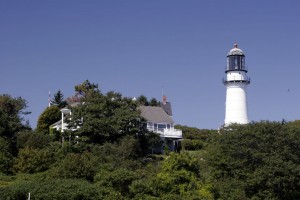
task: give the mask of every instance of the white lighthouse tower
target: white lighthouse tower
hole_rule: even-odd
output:
[[[233,49],[228,52],[227,59],[227,64],[225,72],[227,76],[223,80],[224,85],[226,86],[225,121],[225,125],[228,125],[232,123],[245,124],[249,122],[248,118],[247,109],[247,85],[250,84],[250,79],[247,75],[247,70],[245,66],[245,56],[242,50],[238,48],[238,44],[235,44]]]

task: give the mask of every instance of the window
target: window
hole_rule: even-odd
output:
[[[166,124],[158,124],[158,128],[161,129],[165,129],[166,128]]]
[[[227,70],[245,70],[245,60],[244,56],[231,56],[229,57],[228,58],[228,65]]]

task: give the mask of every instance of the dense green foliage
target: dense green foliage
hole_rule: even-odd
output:
[[[75,96],[79,97],[80,101],[75,106],[71,107],[72,113],[72,118],[69,124],[70,129],[74,131],[66,133],[68,137],[78,136],[81,142],[99,144],[119,142],[123,138],[127,136],[135,136],[137,143],[133,145],[136,146],[138,150],[136,151],[139,155],[143,155],[149,151],[153,145],[159,138],[153,133],[146,130],[143,125],[144,121],[141,117],[138,108],[138,104],[130,98],[122,97],[121,93],[111,92],[104,94],[98,89],[98,85],[90,83],[89,81],[82,82],[82,84],[75,86]]]
[[[182,140],[181,145],[184,150],[200,150],[206,147],[211,138],[217,134],[217,130],[201,129],[196,128],[192,127],[184,126],[180,125],[176,125],[175,128],[178,129],[182,130],[184,139]]]
[[[20,97],[16,98],[11,97],[10,95],[4,94],[5,95],[0,95],[0,137],[2,137],[13,138],[17,132],[27,129],[30,129],[28,125],[24,125],[23,123],[24,119],[22,116],[23,115],[29,114],[29,112],[24,110],[27,106],[27,104],[25,100]]]
[[[207,160],[212,169],[211,174],[216,190],[216,198],[225,199],[300,199],[300,128],[293,123],[267,122],[251,123],[247,125],[232,125],[221,130],[221,135],[213,141],[208,149]]]
[[[16,98],[11,97],[10,95],[5,94],[0,96],[0,150],[1,148],[0,157],[0,174],[10,174],[14,171],[12,170],[13,162],[13,158],[17,153],[16,140],[16,136],[18,132],[23,131],[30,130],[29,123],[23,124],[24,120],[23,116],[29,114],[29,111],[24,111],[27,106],[26,101],[20,97]]]
[[[33,131],[22,131],[17,134],[17,138],[16,141],[17,141],[16,145],[18,149],[24,148],[41,149],[47,147],[53,139],[50,135],[45,134]]]
[[[114,142],[126,135],[136,135],[140,130],[140,115],[135,102],[127,98],[123,98],[121,94],[113,92],[109,92],[105,95],[100,92],[96,85],[85,82],[83,84],[75,87],[77,93],[81,96],[80,100],[81,104],[72,108],[73,115],[70,124],[70,129],[75,129],[74,134],[89,142],[97,143]]]
[[[13,158],[13,154],[12,156],[11,151],[9,143],[6,139],[0,137],[0,171],[0,175],[1,173],[8,174],[12,172]]]
[[[38,199],[51,200],[55,199],[74,200],[79,200],[102,199],[106,200],[117,199],[123,199],[121,194],[107,188],[100,187],[87,181],[78,179],[45,179],[44,176],[39,175],[37,176],[29,176],[19,177],[11,186],[0,189],[1,191],[1,199],[27,199],[28,194],[31,194],[32,199]]]
[[[44,149],[37,149],[23,148],[25,149],[20,149],[19,152],[17,159],[16,158],[14,168],[17,172],[24,173],[32,173],[41,172],[46,170],[50,168],[50,166],[55,160],[54,156],[54,152],[48,151],[50,150],[46,148]]]
[[[37,131],[40,132],[44,132],[49,133],[49,126],[53,124],[61,119],[61,113],[59,107],[55,106],[50,106],[45,109],[39,117],[38,119],[37,126]]]

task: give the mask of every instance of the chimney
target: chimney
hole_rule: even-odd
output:
[[[166,104],[167,103],[167,99],[166,95],[163,95],[163,104]]]

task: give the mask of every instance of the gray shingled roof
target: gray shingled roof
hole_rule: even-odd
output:
[[[161,102],[160,104],[161,106],[169,116],[172,116],[172,110],[171,103],[170,102],[166,102],[166,103]]]
[[[163,108],[159,107],[149,106],[140,106],[139,109],[141,112],[141,116],[145,118],[148,122],[159,123],[168,123],[166,124],[174,123],[173,119],[165,112]]]

